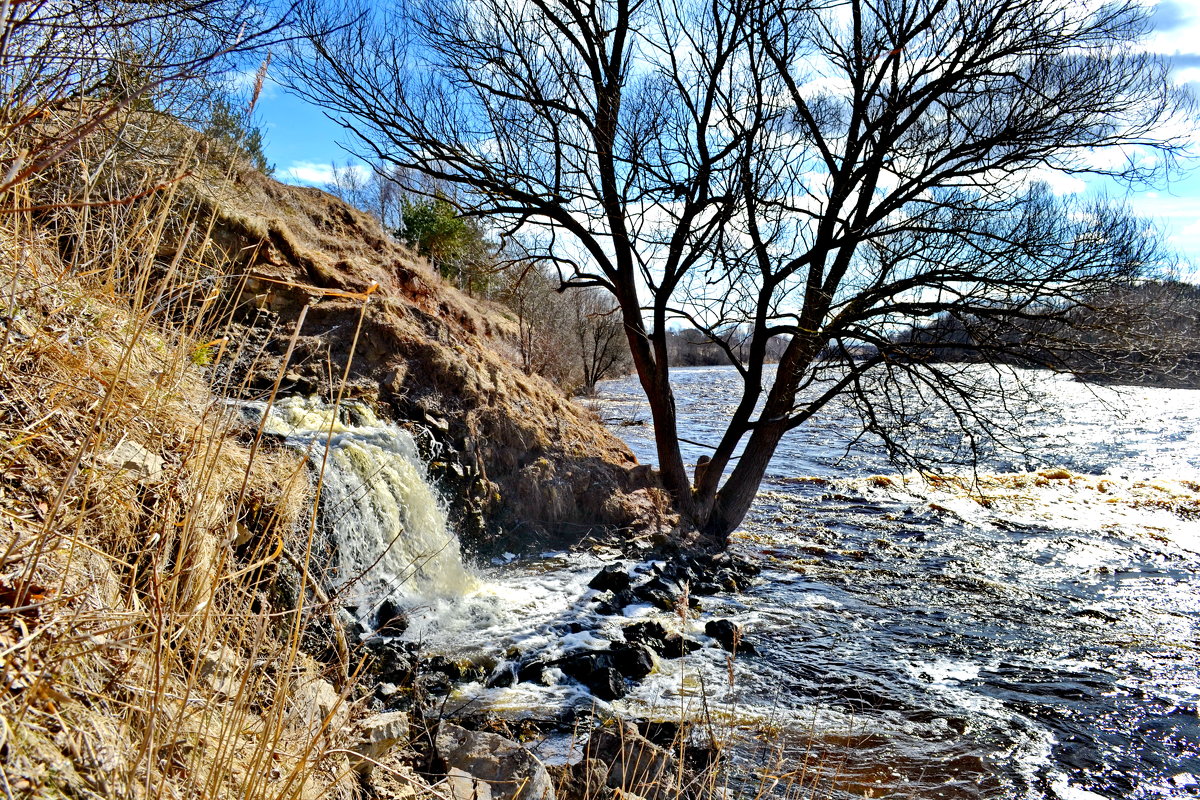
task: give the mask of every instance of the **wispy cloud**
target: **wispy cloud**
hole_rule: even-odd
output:
[[[333,182],[335,167],[331,164],[322,164],[306,161],[298,161],[293,163],[285,169],[279,170],[278,175],[283,181],[320,186]]]
[[[286,182],[318,186],[322,187],[334,182],[335,173],[344,175],[347,171],[354,173],[357,178],[366,180],[372,173],[371,168],[361,163],[357,164],[336,165],[331,163],[325,164],[308,161],[294,161],[288,167],[277,172],[278,177]]]

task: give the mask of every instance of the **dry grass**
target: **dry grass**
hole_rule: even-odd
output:
[[[201,369],[233,355],[241,344],[209,339],[227,309],[217,288],[224,267],[199,215],[188,218],[166,188],[143,202],[92,206],[64,203],[51,214],[0,214],[0,739],[0,790],[6,797],[198,797],[301,798],[344,795],[352,790],[344,757],[330,752],[343,747],[345,704],[299,647],[299,633],[313,609],[303,590],[275,591],[282,553],[304,562],[313,489],[300,455],[265,445],[254,447],[235,411],[211,392]],[[135,196],[140,190],[94,168],[87,176],[94,195]],[[46,206],[47,176],[40,176],[42,195],[32,200],[19,187],[3,199],[8,208]],[[82,148],[77,160],[57,167],[62,175],[112,158]]]

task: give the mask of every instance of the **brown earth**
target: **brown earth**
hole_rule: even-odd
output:
[[[593,534],[631,538],[670,529],[667,500],[650,469],[638,466],[631,452],[588,411],[539,377],[524,374],[505,353],[514,353],[515,320],[503,306],[465,296],[386,233],[376,219],[317,189],[285,185],[247,169],[225,180],[186,180],[179,193],[212,217],[212,240],[243,266],[239,280],[225,280],[225,296],[237,303],[231,340],[262,342],[261,353],[242,352],[232,376],[264,394],[282,373],[280,396],[303,393],[332,398],[350,359],[345,395],[373,404],[385,417],[425,427],[441,446],[431,464],[467,544],[485,551],[526,549],[571,543]],[[293,335],[296,347],[286,368],[281,362]],[[295,325],[307,305],[302,330]]]

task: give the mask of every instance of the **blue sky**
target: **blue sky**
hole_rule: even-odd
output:
[[[293,183],[321,186],[330,181],[333,163],[340,165],[357,161],[344,146],[351,138],[317,108],[289,94],[278,86],[269,82],[257,106],[257,114],[265,136],[265,151],[269,162],[276,166],[276,178]],[[1196,131],[1196,159],[1185,175],[1175,177],[1169,184],[1131,194],[1130,201],[1137,213],[1154,221],[1165,231],[1175,249],[1192,265],[1184,277],[1200,283],[1200,131]],[[1156,5],[1154,14],[1155,32],[1146,42],[1147,49],[1172,57],[1175,82],[1188,85],[1200,95],[1200,0],[1164,0]],[[1094,191],[1101,186],[1065,176],[1054,184],[1057,191],[1070,193]],[[1124,191],[1109,184],[1107,191],[1110,197]]]

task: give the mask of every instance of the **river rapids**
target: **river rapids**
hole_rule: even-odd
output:
[[[742,624],[759,655],[733,659],[704,635],[703,619],[681,619],[646,606],[626,606],[623,618],[599,615],[587,582],[613,554],[547,554],[466,568],[431,489],[409,435],[373,419],[338,424],[311,408],[283,410],[279,431],[320,459],[331,440],[325,513],[349,543],[338,574],[361,577],[363,603],[398,594],[414,612],[408,636],[457,657],[496,659],[515,649],[552,658],[580,647],[605,647],[631,619],[656,619],[709,645],[682,659],[666,661],[612,708],[627,717],[696,718],[729,746],[731,786],[748,796],[859,798],[1135,798],[1200,796],[1200,635],[1200,390],[1098,389],[1060,378],[1029,373],[1044,400],[1018,413],[1030,450],[984,450],[976,465],[938,478],[894,471],[880,446],[857,435],[862,425],[851,407],[835,407],[783,441],[752,511],[730,546],[764,568],[760,580],[745,593],[703,599],[704,618],[728,617]],[[608,708],[567,678],[548,686],[525,683],[490,690],[478,683],[457,686],[451,703],[459,713],[480,710],[517,717],[551,718],[569,708]],[[696,443],[714,441],[733,405],[736,373],[723,367],[674,372],[683,434]],[[635,380],[606,382],[597,408],[644,462],[655,462],[649,418]],[[930,415],[914,433],[953,455],[956,444],[943,421]],[[569,757],[561,740],[541,743],[546,758]],[[697,443],[684,453],[692,463],[706,451]],[[386,543],[409,540],[393,557]]]

